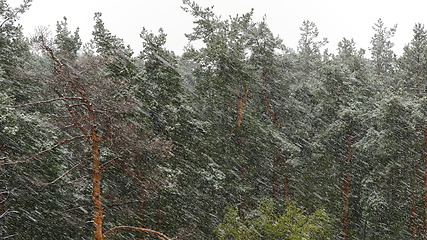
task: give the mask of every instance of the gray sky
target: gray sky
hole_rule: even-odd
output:
[[[267,22],[275,35],[279,35],[287,46],[295,49],[300,35],[299,28],[304,20],[309,20],[315,22],[320,32],[320,38],[326,37],[329,41],[328,47],[332,53],[336,50],[337,43],[344,37],[354,39],[358,47],[368,50],[373,33],[372,26],[381,17],[388,27],[398,24],[397,32],[393,40],[395,44],[395,52],[400,55],[404,45],[410,42],[412,38],[412,29],[415,23],[427,24],[427,14],[425,14],[425,2],[418,0],[361,0],[357,1],[351,0],[244,0],[195,0],[198,4],[205,7],[214,5],[214,11],[224,18],[248,12],[253,7],[255,11],[254,20],[259,22],[265,14],[267,18]],[[139,34],[143,27],[156,32],[161,26],[168,35],[167,48],[181,54],[184,46],[188,43],[183,33],[191,33],[193,17],[181,9],[182,0],[123,0],[119,1],[109,0],[34,0],[31,8],[21,18],[20,22],[24,27],[25,34],[30,35],[37,26],[50,26],[53,33],[57,22],[66,16],[72,29],[79,27],[82,39],[85,43],[90,40],[94,22],[93,17],[95,12],[102,12],[106,27],[114,34],[123,39],[137,52],[141,50],[142,46]],[[22,0],[8,0],[12,6],[18,5]]]

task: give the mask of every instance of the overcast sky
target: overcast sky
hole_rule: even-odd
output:
[[[395,44],[395,52],[399,55],[404,47],[412,38],[412,30],[415,23],[427,24],[427,15],[425,11],[425,2],[416,0],[361,0],[357,1],[351,0],[254,0],[195,0],[200,5],[205,7],[213,5],[215,12],[225,18],[248,12],[253,7],[255,11],[254,20],[259,22],[265,14],[268,23],[273,32],[284,40],[285,45],[295,49],[300,35],[299,28],[304,20],[309,20],[315,22],[319,30],[321,38],[326,37],[329,41],[328,47],[331,52],[335,51],[338,41],[345,37],[354,39],[358,47],[368,50],[373,33],[372,26],[381,17],[388,27],[398,24],[397,32],[393,40]],[[37,26],[50,26],[54,32],[56,22],[67,16],[70,28],[80,27],[81,38],[86,42],[90,40],[94,22],[93,17],[95,12],[102,12],[107,29],[117,36],[124,39],[136,52],[140,51],[142,46],[139,34],[143,27],[156,32],[161,26],[168,35],[167,48],[181,54],[184,46],[188,43],[183,33],[191,33],[193,17],[181,9],[182,0],[122,0],[118,1],[112,0],[34,0],[31,8],[21,17],[20,22],[24,27],[24,31],[26,35],[32,34]],[[8,0],[12,6],[17,6],[22,0]]]

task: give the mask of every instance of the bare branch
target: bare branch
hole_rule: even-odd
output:
[[[24,104],[12,106],[8,106],[0,105],[0,107],[15,108],[19,108],[24,107],[41,104],[53,102],[58,101],[76,100],[82,101],[83,99],[79,97],[61,97],[63,98],[58,98],[47,100],[36,102],[35,102]]]
[[[0,162],[0,166],[14,165],[26,163],[28,162],[27,160],[23,160],[23,161],[7,162],[2,161]]]
[[[0,219],[7,215],[7,214],[16,213],[20,213],[17,211],[11,211],[7,210],[0,215]]]
[[[3,28],[4,24],[11,20],[11,18],[5,18],[5,19],[0,25],[0,29]]]
[[[89,159],[85,159],[81,161],[77,164],[68,170],[60,176],[54,180],[50,182],[41,184],[42,185],[49,185],[53,184],[64,177],[75,169],[79,166],[84,162],[88,160]]]
[[[76,104],[68,106],[70,108],[78,107],[81,106],[85,106],[84,102],[83,104]]]
[[[106,163],[100,167],[100,172],[102,173],[106,168],[112,164],[114,164],[118,159],[119,161],[118,157],[117,159],[112,160]]]
[[[64,66],[63,62],[56,56],[53,50],[46,41],[47,41],[46,36],[43,34],[41,34],[38,38],[38,39],[40,42],[42,48],[49,53],[49,54],[56,64],[57,70],[62,71],[62,69]]]
[[[64,129],[74,127],[76,126],[76,123],[72,123],[74,124],[70,124],[65,126],[60,127]]]
[[[0,162],[0,166],[13,165],[25,163],[27,163],[31,160],[45,153],[55,149],[56,148],[62,145],[73,141],[81,138],[85,138],[89,136],[86,135],[80,135],[82,136],[78,136],[68,139],[64,140],[58,143],[50,148],[46,149],[35,154],[24,160],[20,161],[10,162],[6,162],[2,161]]]
[[[129,226],[117,226],[119,227],[115,227],[109,230],[104,234],[104,238],[105,238],[109,235],[115,231],[120,230],[135,230],[150,233],[154,234],[164,239],[165,240],[172,240],[172,239],[167,237],[167,236],[160,232],[149,229],[142,228]]]

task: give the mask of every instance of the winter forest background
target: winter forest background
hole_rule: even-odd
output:
[[[92,41],[81,43],[78,29],[69,29],[66,18],[58,20],[54,34],[41,27],[31,36],[23,36],[18,19],[31,6],[31,0],[25,0],[19,8],[8,7],[7,0],[0,1],[0,239],[11,239],[303,239],[427,239],[427,31],[422,23],[414,23],[413,38],[405,47],[402,55],[398,56],[392,51],[395,26],[389,27],[380,19],[373,24],[374,33],[369,50],[356,49],[354,40],[342,39],[333,55],[327,51],[325,39],[319,39],[315,22],[303,21],[297,50],[288,48],[269,30],[267,21],[253,22],[252,12],[220,19],[211,7],[204,8],[189,0],[183,0],[183,9],[194,17],[194,30],[187,34],[189,44],[179,57],[164,47],[167,33],[160,30],[156,33],[141,29],[142,52],[136,53],[104,25],[101,13],[94,13],[95,24]]]

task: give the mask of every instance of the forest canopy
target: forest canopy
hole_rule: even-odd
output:
[[[358,49],[354,40],[344,38],[339,42],[336,52],[330,53],[326,47],[327,40],[319,38],[319,30],[314,22],[304,21],[300,28],[301,37],[296,49],[289,48],[271,30],[266,19],[254,21],[253,11],[226,18],[217,15],[214,8],[201,6],[191,0],[183,0],[183,10],[194,18],[194,29],[186,34],[189,43],[181,56],[166,48],[167,34],[162,28],[157,32],[139,28],[143,51],[137,53],[107,27],[101,13],[95,13],[92,40],[82,43],[78,29],[70,29],[66,17],[57,20],[55,33],[41,27],[31,36],[24,36],[18,18],[31,7],[31,0],[24,0],[19,7],[11,7],[6,0],[0,0],[0,239],[221,239],[427,239],[427,31],[423,23],[414,23],[412,39],[398,57],[392,49],[396,26],[389,26],[380,19],[373,24],[374,33],[369,49]]]

